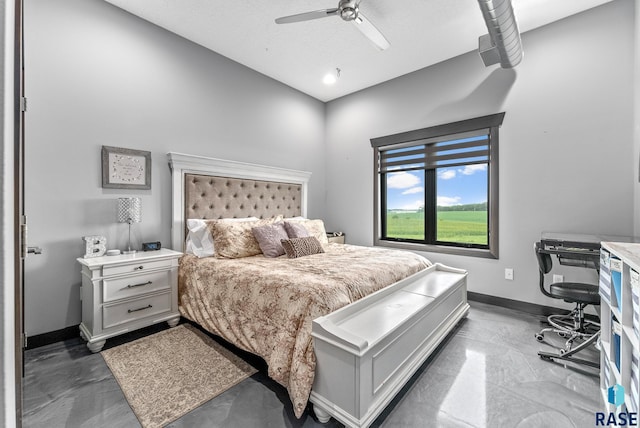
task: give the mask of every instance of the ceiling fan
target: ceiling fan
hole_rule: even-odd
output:
[[[352,21],[360,31],[380,50],[384,50],[388,48],[390,44],[383,34],[359,11],[359,5],[362,0],[340,0],[337,8],[326,9],[297,14],[278,18],[274,21],[278,24],[284,24],[310,20],[339,15],[344,21]]]

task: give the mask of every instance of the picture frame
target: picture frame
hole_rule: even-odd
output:
[[[134,189],[147,190],[151,189],[151,152],[131,149],[108,146],[102,146],[102,187],[114,189]]]

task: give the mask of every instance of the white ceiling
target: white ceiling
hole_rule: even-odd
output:
[[[390,41],[392,47],[380,52],[353,25],[334,16],[311,21],[280,25],[275,24],[274,19],[283,16],[321,9],[337,7],[338,0],[135,0],[106,0],[122,9],[288,85],[322,101],[328,101],[477,49],[479,36],[488,33],[477,0],[362,0],[360,10]],[[519,27],[522,33],[605,3],[612,0],[512,0]],[[322,83],[323,76],[340,68],[340,77],[334,85],[328,86]],[[526,62],[526,43],[523,47]]]

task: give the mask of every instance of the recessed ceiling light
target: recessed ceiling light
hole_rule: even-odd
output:
[[[331,85],[335,84],[340,75],[341,70],[337,67],[335,73],[334,72],[328,73],[323,77],[323,83],[326,85]]]
[[[323,83],[326,85],[331,85],[335,84],[336,80],[337,80],[336,76],[332,73],[329,73],[325,75],[323,79]]]

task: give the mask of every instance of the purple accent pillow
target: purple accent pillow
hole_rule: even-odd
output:
[[[261,226],[252,228],[253,234],[263,254],[267,257],[277,257],[286,253],[281,243],[281,240],[289,239],[283,222],[278,222],[270,225]]]
[[[301,238],[310,236],[308,231],[302,224],[298,223],[291,222],[285,221],[284,225],[288,238]]]

